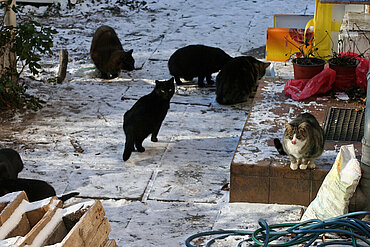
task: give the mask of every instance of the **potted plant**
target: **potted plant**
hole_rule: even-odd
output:
[[[293,67],[294,73],[294,79],[298,80],[299,79],[310,79],[321,72],[324,68],[326,62],[322,59],[313,57],[298,57],[293,59],[292,60]]]
[[[292,61],[294,73],[294,79],[298,80],[299,79],[310,79],[319,73],[324,69],[325,64],[325,60],[314,55],[314,51],[318,49],[314,46],[312,46],[313,36],[311,31],[307,30],[305,34],[300,40],[296,40],[291,37],[296,43],[294,43],[286,37],[287,42],[288,42],[298,49],[298,51],[294,53],[287,59]]]
[[[334,70],[336,71],[336,79],[333,85],[333,89],[337,91],[342,91],[354,84],[356,83],[356,68],[359,63],[359,61],[355,56],[354,54],[348,53],[334,53],[332,57],[328,60],[329,67]]]
[[[333,85],[333,89],[337,91],[343,91],[352,85],[356,84],[356,68],[360,62],[359,55],[350,51],[346,52],[344,50],[343,40],[338,41],[339,52],[332,51],[332,55],[328,62],[330,68],[336,71],[336,79]],[[355,48],[355,43],[354,46]]]

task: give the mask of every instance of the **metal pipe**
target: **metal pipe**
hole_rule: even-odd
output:
[[[367,74],[367,85],[368,83],[367,91],[366,106],[365,117],[364,132],[364,136],[362,140],[362,153],[361,162],[365,165],[370,166],[370,98],[369,100],[370,94],[370,88],[369,84],[370,80],[370,67],[369,65],[369,70]]]
[[[369,70],[367,74],[367,90],[366,107],[365,116],[364,131],[364,135],[362,141],[362,149],[361,164],[362,176],[358,186],[355,193],[352,198],[350,202],[349,210],[352,211],[370,210],[370,65]]]

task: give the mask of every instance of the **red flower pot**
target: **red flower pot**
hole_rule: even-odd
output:
[[[316,58],[296,58],[292,60],[294,72],[294,79],[298,80],[299,79],[310,79],[321,72],[324,68],[325,62],[325,60]]]
[[[336,71],[336,77],[335,81],[333,85],[333,89],[336,91],[344,91],[349,87],[356,84],[356,68],[359,62],[359,61],[354,64],[343,65],[343,64],[337,65],[339,64],[334,64],[329,58],[328,63],[330,68]]]

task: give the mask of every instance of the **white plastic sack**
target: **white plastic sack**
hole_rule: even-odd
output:
[[[325,178],[319,190],[315,199],[310,204],[302,217],[301,221],[305,221],[311,219],[317,219],[324,220],[342,215],[348,213],[348,207],[350,199],[354,193],[361,177],[361,171],[360,164],[355,156],[354,145],[348,145],[342,146],[333,166]]]

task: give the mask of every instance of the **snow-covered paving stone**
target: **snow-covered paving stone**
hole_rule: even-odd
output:
[[[229,178],[228,169],[215,171],[215,169],[204,169],[204,165],[188,165],[179,168],[178,171],[167,171],[165,170],[159,171],[153,188],[152,188],[149,199],[154,200],[199,202],[216,203],[224,196],[221,190],[222,186],[226,184]]]
[[[110,220],[112,228],[120,228],[120,234],[112,232],[109,236],[117,241],[118,246],[184,246],[185,240],[188,236],[197,232],[197,229],[211,229],[214,221],[216,220],[219,210],[219,205],[215,204],[192,203],[180,202],[165,202],[149,201],[145,204],[140,204],[137,202],[117,201],[103,201],[103,205],[107,215]]]
[[[140,200],[145,191],[147,185],[151,177],[152,173],[151,169],[146,167],[146,169],[134,167],[125,169],[112,171],[93,171],[80,169],[70,176],[70,181],[67,188],[68,191],[79,191],[81,197],[99,198],[130,199],[135,199]]]

